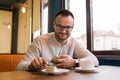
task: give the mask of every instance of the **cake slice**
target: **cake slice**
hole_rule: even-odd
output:
[[[46,68],[46,72],[56,72],[57,68],[56,66],[47,66]]]

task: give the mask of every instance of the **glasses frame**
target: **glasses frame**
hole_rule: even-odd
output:
[[[73,27],[71,26],[64,26],[56,24],[56,28],[57,30],[61,30],[72,31]]]

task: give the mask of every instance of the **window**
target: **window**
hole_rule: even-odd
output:
[[[42,17],[42,29],[41,34],[49,33],[48,32],[48,0],[43,0],[43,4]]]
[[[70,4],[69,9],[73,14],[75,18],[75,21],[73,30],[71,36],[76,38],[81,42],[82,46],[86,48],[86,1],[84,0],[79,0],[73,1],[75,0],[70,0]]]
[[[66,4],[70,6],[68,6],[68,8],[71,12],[72,11],[75,17],[75,24],[74,28],[75,28],[72,33],[73,33],[72,36],[78,38],[81,42],[83,46],[87,48],[92,52],[97,55],[108,55],[108,57],[112,57],[109,55],[117,55],[117,58],[119,54],[120,55],[120,22],[120,4],[119,0],[78,0],[72,1],[74,0],[67,0],[70,2]]]
[[[93,38],[94,42],[93,40],[94,44],[94,50],[112,50],[117,49],[115,50],[120,50],[120,46],[116,46],[115,43],[114,41],[113,43],[113,40],[116,41],[117,44],[120,45],[120,17],[119,13],[120,15],[120,9],[119,11],[120,5],[118,4],[120,4],[119,0],[94,0],[92,1],[93,17],[93,36],[94,40]],[[95,41],[96,37],[98,39],[100,39],[100,41],[96,43]],[[96,44],[97,46],[98,44],[100,45],[97,47],[101,46],[100,48],[97,48]],[[112,44],[114,45],[111,45]]]
[[[48,33],[48,0],[43,0],[40,5],[40,6],[41,15],[40,13],[41,21],[40,19],[41,23],[40,21],[41,25],[40,23],[40,29],[38,30],[33,33],[33,39],[34,39],[38,36],[42,34]]]

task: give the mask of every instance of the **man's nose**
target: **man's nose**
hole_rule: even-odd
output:
[[[66,33],[66,28],[62,29],[62,32],[65,33]]]

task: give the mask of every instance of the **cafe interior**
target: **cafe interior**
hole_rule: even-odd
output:
[[[94,80],[100,80],[105,79],[111,80],[120,78],[116,75],[115,75],[110,79],[108,77],[113,74],[110,74],[111,72],[119,74],[120,72],[120,27],[118,28],[117,28],[119,35],[115,35],[115,40],[119,43],[112,43],[113,47],[111,48],[107,48],[110,47],[110,43],[104,42],[106,40],[108,40],[108,38],[112,40],[113,38],[114,36],[112,32],[110,33],[111,32],[107,33],[110,35],[111,33],[112,37],[112,38],[104,34],[106,33],[102,31],[98,33],[94,36],[93,31],[94,33],[94,24],[91,22],[95,22],[94,15],[94,7],[95,6],[91,5],[95,3],[94,0],[84,0],[84,2],[82,2],[82,0],[71,0],[0,0],[0,80],[10,80],[9,78],[13,80],[23,80],[27,79],[32,80],[38,80],[38,76],[42,73],[32,73],[32,74],[25,72],[23,74],[27,75],[26,77],[20,78],[20,76],[22,77],[22,71],[21,73],[17,73],[16,68],[18,64],[25,54],[28,49],[29,46],[36,37],[40,35],[54,31],[52,22],[53,24],[54,17],[56,13],[57,12],[62,9],[66,9],[70,10],[74,12],[79,12],[77,15],[82,15],[83,21],[80,19],[81,22],[79,22],[80,26],[82,26],[85,28],[79,28],[84,30],[85,35],[81,35],[83,33],[80,31],[73,31],[73,36],[77,34],[81,34],[76,37],[81,40],[83,39],[83,41],[82,45],[83,45],[93,53],[98,58],[101,71],[101,74],[99,71],[96,73],[90,73],[84,74],[77,72],[78,74],[72,72],[64,75],[57,76],[48,76],[48,78],[44,78],[47,77],[43,75],[39,77],[39,80],[54,80],[59,79],[56,77],[58,77],[62,80],[89,80],[87,79]],[[103,43],[107,45],[109,45],[107,46],[103,45],[103,48],[99,47],[102,43],[99,44],[100,39],[104,39],[104,40]],[[10,77],[12,76],[8,73],[11,72],[15,72],[14,75],[18,75],[19,77],[13,78]],[[99,16],[103,18],[102,14],[106,15],[105,14],[105,12],[99,12]],[[111,70],[108,72],[106,72],[102,74],[102,70],[105,71],[102,69],[106,69],[106,71]],[[81,7],[80,7],[76,4],[80,2]],[[79,73],[82,78],[78,79]],[[101,75],[105,74],[106,76],[105,77],[101,76]],[[116,11],[120,10],[118,6]],[[84,12],[85,10],[85,13],[81,14],[82,10]],[[93,39],[97,36],[101,36],[95,39]],[[99,42],[95,43],[94,40]],[[104,0],[102,0],[102,3],[104,3]],[[111,0],[114,2],[117,0]],[[105,68],[104,68],[100,66],[105,66]],[[76,3],[72,5],[75,1]],[[106,12],[110,10],[105,10]],[[102,37],[101,35],[98,35],[102,33]],[[117,48],[116,44],[117,45],[119,46]],[[86,78],[83,76],[86,75]],[[109,4],[109,0],[107,0],[108,2]],[[120,16],[116,15],[116,16],[120,17]],[[114,68],[114,66],[116,67],[118,68]],[[80,9],[80,12],[79,11],[78,9]],[[29,74],[31,77],[28,76]],[[74,76],[75,77],[70,77],[72,76]],[[96,77],[93,76],[96,75]],[[85,8],[84,10],[82,9]],[[115,70],[114,72],[112,71]],[[84,78],[85,78],[85,79],[81,79]]]

